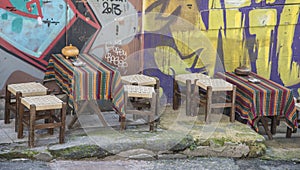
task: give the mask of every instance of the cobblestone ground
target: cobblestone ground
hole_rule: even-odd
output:
[[[0,164],[0,170],[19,170],[23,169],[32,170],[74,170],[82,170],[86,169],[91,170],[128,170],[155,170],[159,169],[166,170],[180,170],[184,169],[189,170],[228,170],[237,170],[241,169],[246,170],[283,170],[281,169],[290,170],[296,170],[300,169],[300,164],[291,161],[287,162],[283,161],[268,161],[257,159],[250,159],[246,160],[242,159],[220,158],[198,158],[196,159],[181,159],[167,160],[147,161],[131,160],[123,161],[119,160],[111,161],[56,161],[48,163],[49,162],[41,162],[25,160],[1,161]]]

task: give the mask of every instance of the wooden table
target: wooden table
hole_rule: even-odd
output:
[[[272,140],[272,132],[274,135],[276,131],[277,119],[279,117],[284,119],[288,127],[287,137],[290,137],[291,129],[297,128],[297,116],[296,111],[295,104],[291,90],[270,80],[264,78],[256,74],[251,72],[249,76],[239,76],[234,73],[227,72],[225,73],[217,73],[216,76],[224,79],[230,83],[236,85],[237,89],[236,98],[236,111],[240,114],[242,118],[247,119],[248,122],[257,132],[258,130],[257,124],[260,119],[268,136]],[[270,132],[267,124],[266,117],[271,117],[273,121]],[[251,77],[259,80],[261,83],[253,83],[248,80]]]
[[[103,99],[112,101],[114,109],[119,115],[125,118],[124,105],[124,94],[123,86],[121,82],[121,76],[118,70],[104,61],[100,59],[93,55],[87,54],[80,54],[77,60],[85,63],[85,66],[74,66],[73,63],[76,59],[66,59],[63,55],[59,54],[53,54],[51,59],[49,61],[46,72],[44,77],[45,81],[50,80],[55,80],[58,85],[69,97],[68,101],[69,105],[77,110],[76,106],[76,102],[83,101]],[[71,122],[69,126],[70,127],[76,122],[78,114],[74,116],[76,117]],[[88,103],[84,101],[84,105],[80,107],[85,107]],[[95,102],[90,102],[92,103],[91,107],[95,107]]]

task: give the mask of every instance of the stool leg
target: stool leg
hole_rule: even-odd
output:
[[[206,105],[205,120],[205,122],[208,122],[208,115],[210,115],[211,111],[212,97],[212,87],[210,86],[207,87],[207,91],[206,98],[207,98]]]
[[[121,126],[120,129],[121,131],[125,130],[126,126],[126,125],[125,123],[126,119],[125,115],[121,115],[119,116],[120,126]],[[124,93],[124,111],[126,115],[127,112],[128,98],[128,93],[126,90]]]
[[[198,105],[197,100],[198,95],[199,97],[199,88],[196,84],[198,80],[199,79],[195,79],[194,82],[194,86],[191,93],[192,93],[191,102],[192,102],[191,106],[192,110],[192,112],[191,116],[197,116],[199,112],[197,112]]]
[[[55,109],[54,111],[53,109],[48,112],[50,112],[49,115],[50,113],[48,121],[46,118],[45,123],[54,123],[53,117],[55,113]],[[55,134],[54,133],[54,128],[48,128],[48,133],[51,135]]]
[[[173,83],[173,110],[177,110],[179,107],[181,100],[181,98],[179,94],[180,93],[179,88],[179,86],[176,80],[174,78]]]
[[[64,101],[61,111],[61,123],[60,130],[59,139],[59,143],[64,143],[65,133],[65,127],[66,111],[66,104]]]
[[[18,136],[19,140],[21,138],[23,138],[23,121],[24,109],[24,105],[20,103],[19,109],[18,124]]]
[[[158,116],[159,110],[159,105],[160,107],[159,103],[160,105],[159,101],[160,103],[159,94],[159,89],[156,89],[155,93],[156,91],[155,99],[156,97],[156,100],[155,109],[156,107],[155,112],[155,116]]]
[[[34,147],[34,135],[35,127],[36,111],[36,106],[34,105],[30,105],[30,118],[29,122],[30,120],[29,125],[29,138],[28,143],[29,141],[29,147]]]
[[[4,118],[5,116],[4,120],[5,119],[4,123],[6,124],[10,123],[10,110],[11,98],[11,94],[8,90],[8,86],[6,84],[6,88],[5,101],[5,114]]]
[[[120,115],[119,119],[120,117],[120,131],[124,131],[126,127],[126,122],[125,124],[126,119],[126,115],[124,114],[125,115]]]
[[[155,115],[157,119],[155,121],[155,128],[157,128],[158,123],[159,125],[160,119],[159,112],[160,108],[160,104],[159,93],[159,89],[156,89],[156,93],[155,98],[156,96],[156,100],[155,109],[156,107],[155,111]]]
[[[15,131],[16,133],[18,128],[18,124],[19,110],[20,100],[22,96],[22,93],[21,92],[17,92],[16,95],[16,106],[15,121]]]
[[[152,95],[151,108],[151,115],[149,115],[149,125],[150,123],[149,131],[153,131],[154,129],[154,118],[157,104],[156,106],[156,101],[157,103],[156,99],[157,93],[153,93]]]
[[[186,92],[186,115],[189,116],[191,115],[191,80],[186,80],[186,89],[187,87]]]
[[[230,122],[234,122],[235,120],[235,105],[236,91],[236,87],[237,86],[233,85],[233,89],[231,99],[231,109],[230,118]]]

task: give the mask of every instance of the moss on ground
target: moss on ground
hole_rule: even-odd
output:
[[[12,151],[4,153],[0,153],[0,158],[3,159],[7,159],[7,160],[19,158],[23,158],[34,159],[34,156],[38,154],[39,154],[39,152],[30,150],[25,150],[21,151]]]
[[[95,157],[99,158],[103,158],[111,155],[113,155],[96,145],[79,145],[81,146],[76,146],[58,150],[49,150],[49,151],[55,158],[70,159],[74,159],[91,158]]]

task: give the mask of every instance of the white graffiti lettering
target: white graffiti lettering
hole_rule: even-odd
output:
[[[127,58],[127,54],[126,51],[116,46],[115,46],[111,48],[113,49],[111,50],[109,50],[111,51],[104,56],[104,57],[107,62],[112,64],[117,67],[122,68],[126,68],[128,67],[128,63],[126,62]]]

